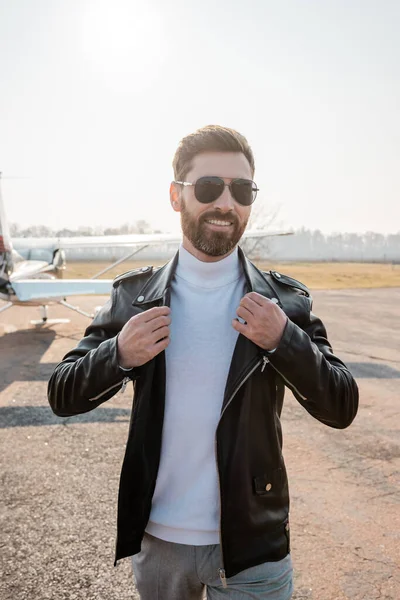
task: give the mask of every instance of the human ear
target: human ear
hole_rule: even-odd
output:
[[[181,208],[180,195],[180,191],[177,186],[173,181],[170,186],[170,202],[172,207],[176,212],[180,212]]]

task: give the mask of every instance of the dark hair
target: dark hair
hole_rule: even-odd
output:
[[[249,162],[253,177],[255,169],[254,157],[252,151],[248,142],[244,136],[233,129],[216,125],[208,125],[184,137],[180,142],[174,156],[173,162],[174,176],[176,181],[184,180],[186,174],[190,171],[193,158],[197,155],[203,152],[242,152]]]

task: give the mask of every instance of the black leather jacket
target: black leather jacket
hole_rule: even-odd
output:
[[[285,386],[290,388],[301,405],[315,418],[331,427],[344,428],[351,424],[358,409],[358,391],[356,383],[344,364],[333,353],[322,322],[311,312],[312,300],[306,287],[293,279],[275,272],[262,272],[246,258],[239,247],[239,256],[242,263],[249,291],[255,291],[277,302],[289,318],[278,349],[270,356],[243,335],[238,336],[227,380],[215,445],[220,487],[222,566],[227,578],[263,562],[280,560],[290,552],[289,509],[288,483],[282,451],[282,433],[280,420]],[[126,376],[118,367],[117,334],[130,317],[155,306],[168,305],[170,285],[179,254],[158,270],[148,267],[122,275],[114,281],[111,297],[87,329],[84,337],[56,368],[49,382],[48,396],[53,412],[59,416],[70,416],[92,410],[113,396],[121,387]],[[160,458],[165,395],[165,357],[164,352],[142,366],[127,373],[135,387],[132,415],[120,482],[118,505],[118,529],[115,561],[139,552],[145,528],[149,518]]]

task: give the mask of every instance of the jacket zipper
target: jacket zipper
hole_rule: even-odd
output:
[[[128,383],[129,383],[130,379],[129,377],[125,377],[122,382],[122,385],[120,393],[122,394],[124,393]]]
[[[92,398],[89,399],[89,401],[96,401],[98,400],[113,389],[117,387],[121,386],[121,382],[118,382],[118,383],[111,386],[96,396]],[[129,377],[125,377],[122,381],[121,393],[123,393],[130,379]]]
[[[262,362],[261,372],[264,372],[266,365],[269,363],[282,378],[287,383],[288,387],[297,393],[302,400],[307,400],[287,378],[272,364],[267,356],[263,354],[262,358],[258,359],[256,363],[242,380],[237,385],[232,393],[221,414],[218,422],[217,429],[224,413],[238,391],[241,387],[249,378],[259,366]],[[218,482],[220,502],[220,524],[219,533],[221,557],[222,564],[218,571],[223,588],[227,588],[228,584],[226,579],[222,542],[222,509],[221,486],[218,464],[217,441],[217,435],[215,438],[215,452],[217,471]]]
[[[307,401],[307,398],[301,394],[297,388],[276,368],[269,360],[268,358],[267,358],[266,362],[269,362],[272,367],[281,377],[285,382],[289,388],[290,389],[296,393],[303,401]],[[264,369],[265,365],[265,363],[263,367],[262,371]]]
[[[222,564],[218,571],[223,588],[227,588],[228,586],[225,573],[222,540],[222,509],[221,486],[218,464],[217,439],[217,434],[215,437],[215,447],[214,445],[217,471],[220,506],[220,522],[219,533],[221,557]],[[258,359],[256,363],[247,374],[236,386],[224,408],[221,414],[217,425],[217,429],[224,413],[238,391],[241,387],[260,365],[263,362],[262,372],[264,369],[266,364],[269,360],[265,355],[262,359]]]

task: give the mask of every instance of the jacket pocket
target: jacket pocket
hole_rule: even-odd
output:
[[[272,469],[259,476],[253,478],[254,491],[256,495],[261,496],[275,495],[276,492],[281,490],[284,482],[284,472],[283,468],[278,468],[276,469]]]

